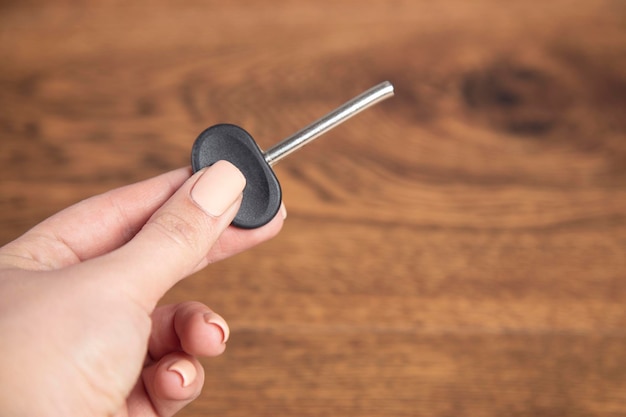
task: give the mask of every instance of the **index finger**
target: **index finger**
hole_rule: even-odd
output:
[[[6,262],[30,269],[58,269],[105,254],[121,246],[130,240],[147,221],[154,212],[166,202],[191,174],[191,170],[188,166],[136,183],[118,188],[82,201],[67,208],[38,224],[19,238],[0,249],[0,253]]]

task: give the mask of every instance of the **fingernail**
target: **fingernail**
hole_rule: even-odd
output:
[[[196,378],[197,374],[197,371],[195,367],[190,361],[181,359],[175,362],[168,367],[168,371],[175,372],[181,377],[182,381],[182,387],[186,387],[192,384]]]
[[[228,341],[230,332],[228,326],[226,322],[222,317],[215,313],[211,312],[204,315],[205,323],[217,326],[220,330],[222,334],[222,345]]]
[[[194,202],[210,215],[215,217],[220,216],[239,198],[245,186],[246,182],[245,177],[234,165],[227,161],[219,161],[207,168],[206,168],[194,185],[191,191],[191,197]]]
[[[281,204],[280,208],[280,212],[282,216],[282,217],[284,221],[287,217],[287,211],[285,206],[282,202]]]

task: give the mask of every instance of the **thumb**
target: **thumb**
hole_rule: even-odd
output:
[[[84,274],[100,276],[109,282],[115,281],[148,309],[152,309],[165,292],[180,280],[205,266],[208,262],[207,254],[225,229],[229,226],[236,214],[239,207],[246,182],[245,178],[235,166],[226,161],[220,161],[190,177],[170,199],[158,210],[152,216],[136,236],[122,247],[104,256],[76,265],[76,269],[87,268]]]

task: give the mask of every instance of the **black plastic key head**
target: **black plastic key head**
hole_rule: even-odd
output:
[[[192,148],[192,168],[194,173],[221,160],[227,160],[236,166],[243,174],[247,181],[243,193],[243,199],[239,210],[233,222],[235,226],[248,229],[256,228],[264,225],[273,219],[280,207],[282,196],[281,187],[273,171],[265,159],[263,153],[249,133],[236,125],[228,124],[218,124],[203,131],[196,140]]]

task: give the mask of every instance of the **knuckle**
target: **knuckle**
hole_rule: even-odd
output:
[[[197,250],[204,246],[202,243],[206,238],[206,234],[209,228],[208,222],[202,216],[186,213],[186,217],[172,211],[167,210],[158,214],[152,221],[154,228],[176,245],[190,249]]]

